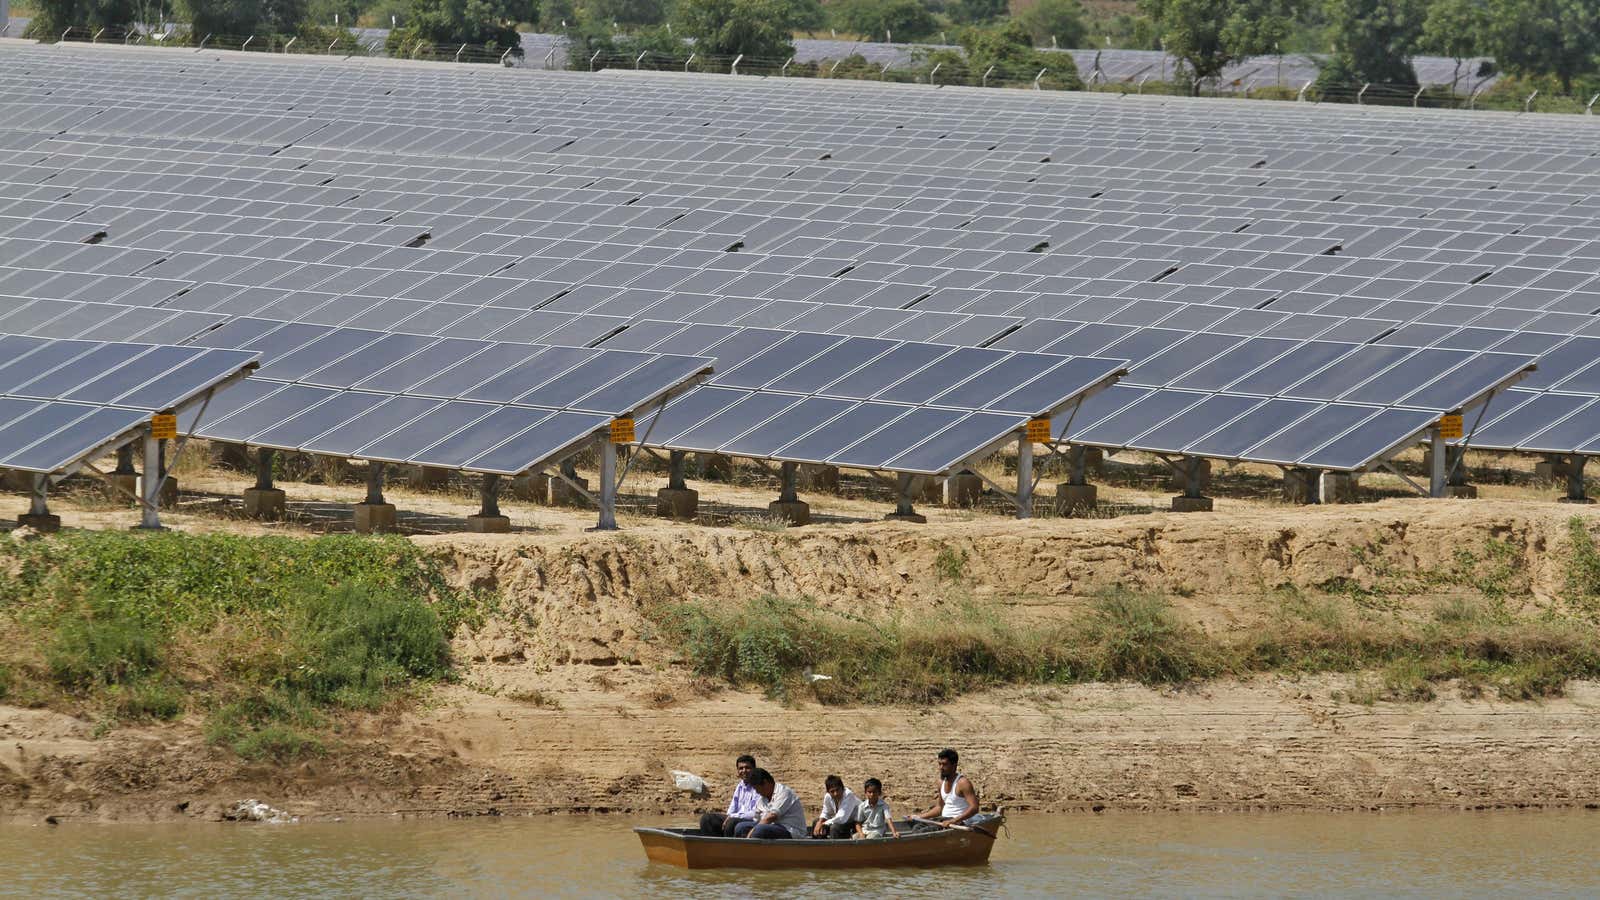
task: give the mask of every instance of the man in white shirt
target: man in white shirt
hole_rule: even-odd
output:
[[[836,775],[828,775],[825,780],[825,794],[822,805],[822,814],[813,825],[812,836],[818,838],[849,839],[852,835],[860,806],[859,798],[845,787],[841,778]]]
[[[758,768],[752,775],[751,784],[761,798],[757,806],[758,818],[755,823],[741,822],[736,828],[735,836],[759,839],[805,839],[807,825],[803,805],[794,791],[785,785],[777,783],[768,770]]]

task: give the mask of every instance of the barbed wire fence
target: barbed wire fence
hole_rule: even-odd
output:
[[[1594,117],[1600,97],[1518,90],[1519,83],[1471,81],[1461,84],[1384,84],[1304,80],[1297,84],[1253,78],[1203,80],[1197,93],[1190,81],[1181,77],[1158,79],[1147,74],[1114,78],[1097,71],[1084,80],[1068,56],[1058,68],[1000,63],[979,67],[949,51],[879,62],[859,56],[822,60],[752,56],[699,55],[689,44],[671,52],[606,45],[595,48],[553,44],[541,54],[527,54],[523,49],[419,40],[392,42],[364,39],[355,31],[339,28],[311,28],[294,35],[197,34],[181,28],[68,28],[58,35],[38,37],[42,42],[108,44],[333,57],[410,60],[564,71],[658,71],[774,78],[795,78],[1050,91],[1070,90],[1136,95],[1213,97],[1369,106],[1581,114]]]

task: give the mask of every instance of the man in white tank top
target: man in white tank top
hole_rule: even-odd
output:
[[[978,812],[979,803],[975,788],[969,779],[958,771],[959,756],[955,750],[946,748],[938,753],[938,764],[940,777],[936,799],[931,807],[920,814],[920,818],[936,820],[943,826],[959,825]]]

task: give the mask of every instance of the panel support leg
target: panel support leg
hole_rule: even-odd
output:
[[[698,491],[688,488],[686,484],[686,473],[687,453],[683,451],[669,451],[669,485],[657,491],[657,517],[676,519],[692,519],[697,515]]]
[[[1031,518],[1033,513],[1033,465],[1034,451],[1033,442],[1025,435],[1018,439],[1017,489],[1017,509],[1016,518],[1021,519]]]
[[[926,517],[915,512],[913,505],[917,490],[919,477],[905,472],[897,475],[896,490],[897,505],[894,513],[888,514],[885,518],[889,520],[921,524],[926,522]]]
[[[768,506],[769,515],[795,526],[807,525],[810,520],[809,504],[798,499],[797,488],[799,464],[794,462],[782,462],[780,472],[780,497]]]
[[[275,488],[273,478],[273,470],[275,451],[269,448],[258,448],[257,453],[255,486],[243,492],[242,498],[245,515],[253,518],[266,519],[280,518],[284,514],[286,497],[284,491]]]
[[[113,502],[125,506],[130,503],[130,498],[137,498],[139,493],[138,484],[138,474],[134,467],[134,450],[133,443],[123,445],[117,450],[117,467],[105,476],[107,498]]]
[[[1093,510],[1097,504],[1097,487],[1087,483],[1086,478],[1088,466],[1088,448],[1080,445],[1072,445],[1067,451],[1069,481],[1057,484],[1055,501],[1056,513],[1063,516],[1085,513]]]
[[[600,459],[599,486],[599,517],[595,530],[602,531],[617,530],[615,514],[617,463],[617,445],[603,436],[600,441],[599,455]]]
[[[1430,471],[1429,494],[1431,498],[1440,498],[1444,496],[1447,483],[1447,460],[1446,443],[1441,436],[1439,427],[1436,425],[1429,430],[1430,451],[1429,456]]]
[[[43,533],[52,533],[58,531],[60,526],[60,517],[50,513],[47,503],[47,495],[49,484],[48,474],[32,474],[30,489],[30,505],[29,512],[18,517],[18,527],[28,527]]]
[[[386,502],[383,492],[385,473],[385,463],[372,461],[368,463],[366,496],[363,502],[354,506],[354,530],[360,533],[373,533],[393,531],[397,521],[395,506]]]
[[[1177,465],[1183,481],[1183,493],[1172,498],[1171,509],[1175,512],[1189,512],[1210,511],[1214,508],[1212,499],[1203,495],[1202,487],[1207,461],[1199,457],[1185,456]]]
[[[1584,476],[1584,470],[1588,457],[1583,455],[1574,455],[1567,458],[1565,465],[1567,484],[1567,493],[1559,502],[1579,504],[1588,504],[1594,501],[1586,495]]]
[[[162,481],[160,474],[162,457],[161,442],[147,435],[144,439],[142,475],[140,481],[141,522],[136,528],[144,530],[163,530],[159,517],[159,510]]]
[[[467,518],[468,531],[478,533],[507,533],[511,530],[509,518],[501,514],[498,504],[498,495],[500,483],[500,476],[496,474],[484,474],[480,487],[480,509],[478,513]]]

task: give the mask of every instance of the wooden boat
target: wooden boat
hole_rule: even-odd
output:
[[[898,824],[901,838],[846,840],[760,840],[703,836],[694,828],[635,827],[649,860],[690,869],[736,868],[763,869],[811,869],[901,867],[973,866],[986,864],[1004,817],[1000,813],[974,817],[975,828],[910,833],[910,823]]]

